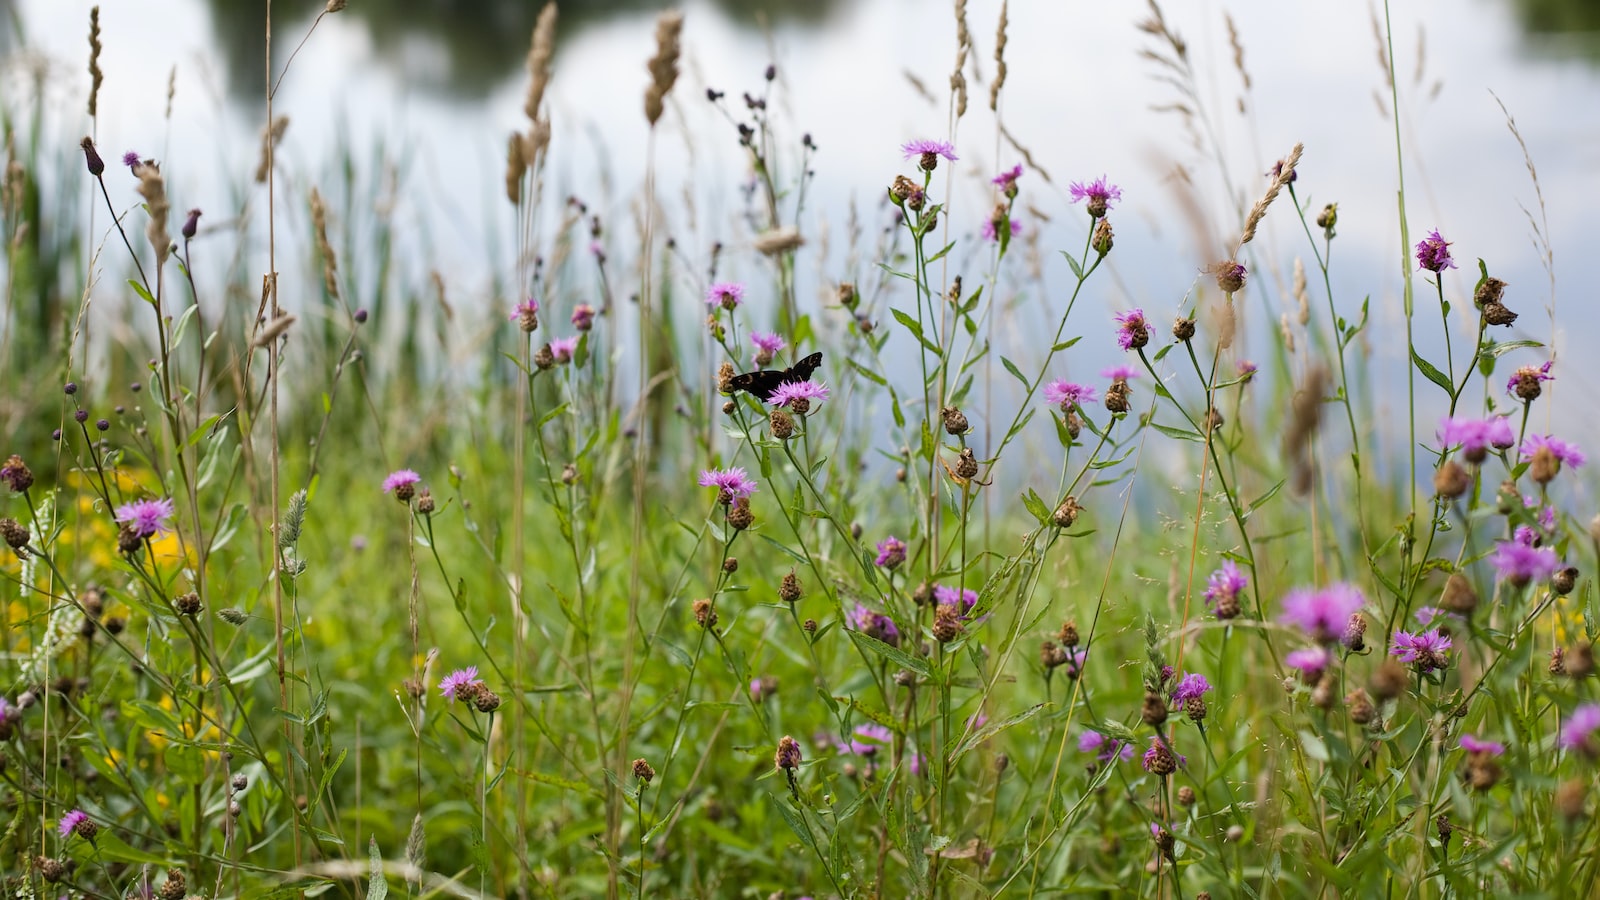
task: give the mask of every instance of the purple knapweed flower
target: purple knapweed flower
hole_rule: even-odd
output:
[[[1525,462],[1531,462],[1541,450],[1547,450],[1560,463],[1574,467],[1580,467],[1586,462],[1586,456],[1577,446],[1567,441],[1547,435],[1536,435],[1526,437],[1519,448],[1519,458]]]
[[[1051,405],[1059,406],[1064,413],[1069,411],[1073,405],[1081,406],[1096,400],[1096,392],[1092,387],[1063,380],[1055,380],[1046,385],[1044,395],[1046,402]]]
[[[1316,682],[1332,662],[1332,656],[1325,648],[1318,646],[1298,649],[1287,654],[1285,658],[1285,664],[1301,672],[1307,682]]]
[[[1140,372],[1137,368],[1127,365],[1119,365],[1102,370],[1101,376],[1110,379],[1114,382],[1125,382],[1141,376]]]
[[[984,220],[981,226],[981,235],[983,239],[990,241],[998,241],[1000,236],[998,227],[994,218],[990,217]],[[1021,223],[1014,219],[1007,219],[1010,236],[1015,237],[1021,232]]]
[[[978,593],[971,589],[959,589],[952,587],[941,585],[935,587],[934,592],[936,602],[941,605],[954,605],[959,601],[961,607],[960,611],[964,613],[971,609],[978,601]]]
[[[1429,627],[1437,623],[1447,623],[1464,621],[1461,615],[1438,607],[1430,606],[1424,606],[1417,609],[1414,616],[1418,623],[1424,627]]]
[[[1108,764],[1117,760],[1130,761],[1136,753],[1131,743],[1118,739],[1110,738],[1099,732],[1087,729],[1080,737],[1077,745],[1080,752],[1095,754],[1096,762],[1100,764]]]
[[[1108,184],[1106,175],[1087,183],[1075,182],[1070,184],[1069,191],[1072,202],[1086,201],[1086,207],[1091,216],[1097,219],[1103,217],[1111,207],[1111,201],[1121,201],[1122,193],[1119,187]]]
[[[1023,168],[1020,163],[1007,170],[1002,171],[991,180],[993,184],[1009,195],[1015,188],[1016,182],[1023,173]]]
[[[592,305],[581,303],[575,307],[570,320],[572,325],[580,332],[585,332],[592,329],[596,311]]]
[[[708,306],[714,309],[718,307],[729,310],[733,309],[742,303],[744,294],[744,287],[741,283],[729,282],[718,282],[711,285],[706,291],[705,300]]]
[[[1446,416],[1442,421],[1436,436],[1442,449],[1459,445],[1463,453],[1470,461],[1479,462],[1485,458],[1490,447],[1506,450],[1516,442],[1508,418],[1503,416],[1492,416],[1486,419],[1454,418]]]
[[[1151,739],[1150,747],[1142,756],[1141,764],[1145,770],[1164,777],[1179,768],[1186,766],[1186,756],[1175,753],[1162,737],[1156,736]]]
[[[1352,615],[1364,606],[1365,598],[1356,587],[1344,583],[1336,583],[1318,591],[1301,589],[1290,592],[1284,599],[1284,621],[1299,627],[1319,641],[1331,642],[1339,638]]]
[[[565,364],[572,360],[579,341],[577,336],[553,339],[549,345],[557,363]]]
[[[750,479],[743,467],[732,467],[726,470],[705,470],[700,473],[698,484],[703,487],[716,487],[719,491],[718,501],[727,506],[739,498],[747,497],[757,490],[757,483]]]
[[[138,500],[119,507],[115,510],[114,520],[130,527],[141,539],[172,532],[171,521],[175,513],[174,502],[169,498]]]
[[[468,666],[449,673],[439,681],[439,689],[442,696],[446,699],[453,702],[459,699],[465,699],[475,688],[483,685],[476,666]]]
[[[1537,546],[1541,537],[1538,531],[1529,525],[1517,525],[1513,533],[1513,542],[1522,546],[1531,548]]]
[[[807,380],[803,381],[781,383],[767,398],[768,403],[777,407],[792,406],[798,400],[805,400],[808,404],[826,401],[829,397],[830,391],[826,385]]]
[[[394,472],[387,476],[382,483],[382,491],[387,494],[404,487],[415,485],[421,481],[421,477],[417,472],[407,469],[402,469]]]
[[[1404,662],[1410,663],[1420,671],[1426,673],[1447,666],[1445,654],[1452,646],[1452,640],[1438,629],[1434,628],[1414,635],[1404,631],[1396,631],[1393,636],[1393,643],[1390,653]]]
[[[1575,749],[1583,751],[1586,755],[1594,756],[1596,752],[1594,733],[1600,729],[1600,704],[1588,703],[1577,706],[1562,725],[1558,743],[1561,748],[1570,750]]]
[[[73,809],[61,817],[58,823],[58,832],[61,837],[65,838],[82,829],[91,821],[87,813],[79,809]]]
[[[884,614],[876,612],[858,603],[851,615],[852,622],[858,631],[891,646],[898,646],[900,642],[900,633],[892,618]]]
[[[1463,734],[1460,738],[1459,747],[1467,752],[1477,754],[1486,754],[1490,756],[1501,756],[1505,751],[1505,746],[1500,742],[1485,740],[1471,734]]]
[[[514,306],[507,320],[518,321],[530,317],[535,317],[540,309],[540,305],[536,299],[529,297]]]
[[[1514,541],[1496,543],[1496,549],[1489,555],[1489,560],[1501,577],[1518,587],[1524,586],[1533,580],[1549,578],[1562,564],[1553,549],[1527,545]]]
[[[1203,595],[1213,613],[1217,611],[1220,605],[1232,605],[1236,608],[1238,597],[1248,585],[1248,578],[1231,559],[1225,559],[1219,568],[1208,577],[1206,590]]]
[[[141,162],[141,157],[139,153],[135,151],[129,150],[124,153],[122,157],[122,161],[125,166],[132,169],[138,166]]]
[[[1549,374],[1554,361],[1547,361],[1539,366],[1527,365],[1519,367],[1508,380],[1507,393],[1529,402],[1536,398],[1541,391],[1540,383],[1555,380],[1553,375]]]
[[[1251,381],[1258,370],[1258,366],[1254,362],[1247,360],[1241,360],[1236,363],[1236,372],[1238,376],[1242,381],[1247,382]]]
[[[1087,647],[1081,647],[1067,652],[1067,657],[1064,667],[1065,673],[1069,678],[1078,679],[1083,673],[1087,655]]]
[[[960,158],[955,154],[953,145],[949,142],[926,139],[919,139],[906,142],[901,148],[905,159],[920,159],[924,169],[932,170],[936,164],[936,157],[941,157],[953,162]]]
[[[872,758],[881,750],[886,749],[892,745],[892,735],[888,728],[874,723],[869,723],[855,727],[849,741],[836,741],[836,747],[840,753]]]
[[[1457,268],[1448,250],[1450,243],[1445,241],[1436,229],[1416,245],[1416,256],[1420,268],[1431,271],[1437,274],[1446,268]]]
[[[756,351],[753,355],[752,362],[759,366],[764,366],[772,362],[775,355],[786,348],[786,340],[775,333],[753,332],[750,337],[751,343],[756,347]]]
[[[1214,689],[1204,675],[1195,673],[1188,673],[1180,680],[1172,695],[1172,701],[1180,710],[1191,701],[1203,701],[1203,694]]]
[[[1142,308],[1134,308],[1128,311],[1117,314],[1114,318],[1118,325],[1117,343],[1124,351],[1141,347],[1148,343],[1150,330]]]
[[[877,556],[874,564],[880,567],[893,569],[905,562],[907,555],[907,545],[897,537],[890,535],[877,544]]]

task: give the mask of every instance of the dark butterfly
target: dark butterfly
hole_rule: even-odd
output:
[[[822,352],[816,352],[799,360],[790,368],[783,370],[770,369],[753,371],[734,376],[730,382],[731,392],[746,391],[765,402],[782,384],[806,381],[821,364]]]

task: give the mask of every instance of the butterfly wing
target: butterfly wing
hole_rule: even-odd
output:
[[[795,382],[808,380],[822,362],[822,352],[815,352],[798,361],[784,373],[783,382]]]
[[[763,401],[767,400],[770,396],[785,379],[786,372],[775,370],[758,370],[737,375],[730,381],[730,387],[733,392],[746,391]]]
[[[821,363],[823,353],[817,352],[804,357],[787,370],[759,370],[737,375],[730,381],[730,387],[733,392],[746,391],[763,401],[768,400],[773,392],[782,384],[808,380]]]

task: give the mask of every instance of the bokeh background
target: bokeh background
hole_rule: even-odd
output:
[[[1111,360],[1110,313],[1137,304],[1161,322],[1206,285],[1198,270],[1219,255],[1264,183],[1261,174],[1297,141],[1306,144],[1297,190],[1310,207],[1339,202],[1333,285],[1343,310],[1370,296],[1375,326],[1367,334],[1378,380],[1403,371],[1395,130],[1379,52],[1381,5],[1245,0],[1173,3],[1163,12],[1187,42],[1208,137],[1197,143],[1183,117],[1161,109],[1180,99],[1143,52],[1160,46],[1136,24],[1150,13],[1144,4],[1025,0],[1010,3],[1003,126],[1038,164],[1023,180],[1024,269],[1005,283],[1020,357],[1038,324],[1056,319],[1071,274],[1056,250],[1082,242],[1082,215],[1066,201],[1068,182],[1105,174],[1124,189],[1111,270],[1078,323],[1092,337],[1072,353],[1061,375],[1088,374]],[[1555,342],[1562,405],[1600,406],[1600,367],[1588,362],[1600,319],[1588,267],[1600,246],[1600,5],[1582,0],[1444,0],[1393,5],[1411,239],[1439,227],[1463,266],[1446,284],[1462,315],[1482,256],[1512,286],[1507,301],[1522,314],[1512,337]],[[523,125],[524,57],[539,4],[528,0],[358,0],[322,22],[282,84],[275,104],[293,120],[282,147],[281,193],[301,204],[308,187],[351,177],[394,223],[394,261],[378,291],[426,285],[437,272],[456,309],[491,311],[510,294],[515,230],[501,179],[505,134]],[[897,147],[911,137],[947,137],[955,26],[951,5],[923,0],[686,1],[686,64],[658,153],[669,230],[689,260],[706,260],[712,241],[727,243],[722,274],[759,282],[766,271],[748,245],[749,169],[729,121],[703,97],[706,88],[760,91],[764,66],[776,63],[772,118],[795,150],[804,132],[819,146],[805,214],[801,293],[821,301],[838,281],[872,278],[871,254],[849,252],[848,222],[858,222],[867,242],[891,220],[880,197],[902,164]],[[97,137],[109,160],[128,148],[162,160],[176,208],[203,207],[214,230],[249,200],[265,112],[262,4],[237,0],[144,0],[102,4],[105,78]],[[547,216],[574,194],[608,222],[607,251],[628,270],[645,167],[641,100],[655,14],[668,4],[627,0],[562,2],[552,99],[555,134],[546,175]],[[74,145],[86,129],[88,3],[81,0],[0,1],[6,104],[19,117],[42,95],[40,132],[60,145],[65,174],[78,178]],[[954,134],[960,156],[950,216],[952,235],[975,236],[992,203],[986,178],[1023,156],[998,134],[987,101],[999,2],[972,0],[971,109]],[[1248,341],[1269,342],[1285,309],[1292,257],[1311,257],[1297,222],[1276,209],[1256,249]],[[278,67],[324,5],[308,0],[273,3]],[[1420,344],[1442,354],[1429,286],[1418,280]],[[987,250],[974,239],[952,258],[971,280],[987,267]],[[264,242],[256,231],[234,271],[265,272]],[[1513,115],[1539,176],[1540,197],[1497,100]],[[1593,443],[1600,416],[1547,426]],[[283,239],[302,250],[309,240],[290,203]],[[97,303],[117,309],[120,277],[97,285]],[[1235,26],[1246,86],[1229,31]]]

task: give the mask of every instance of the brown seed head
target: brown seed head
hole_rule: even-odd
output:
[[[780,770],[791,771],[797,768],[801,762],[801,749],[799,744],[792,736],[784,735],[778,743],[775,755],[775,768]]]
[[[1172,331],[1174,338],[1181,342],[1188,342],[1196,335],[1195,319],[1187,317],[1178,317],[1175,321]]]
[[[944,407],[941,411],[941,416],[946,433],[955,436],[966,434],[970,428],[968,419],[960,409],[955,407]]]
[[[954,469],[955,474],[960,478],[971,479],[977,475],[979,467],[971,448],[962,448]]]
[[[959,610],[957,604],[940,604],[936,609],[932,632],[936,640],[943,644],[949,643],[957,638],[963,629]]]
[[[778,591],[780,599],[787,603],[794,603],[802,598],[802,588],[795,572],[791,570],[782,577]]]
[[[712,602],[709,598],[696,599],[693,605],[693,614],[696,621],[702,628],[713,628],[717,623],[717,615]]]
[[[632,771],[635,777],[640,781],[647,784],[651,782],[655,776],[655,770],[644,758],[640,758],[633,761],[632,767]]]
[[[1357,724],[1365,726],[1371,723],[1376,717],[1376,709],[1369,694],[1362,688],[1356,688],[1346,695],[1345,701],[1351,720]]]
[[[1392,699],[1400,695],[1406,689],[1407,677],[1405,670],[1392,659],[1386,659],[1373,674],[1369,687],[1372,695],[1380,702]]]
[[[794,421],[788,412],[782,409],[773,409],[769,415],[769,423],[770,431],[773,437],[780,440],[786,440],[794,434]]]
[[[1165,723],[1168,717],[1169,710],[1167,700],[1162,694],[1151,691],[1146,691],[1141,708],[1141,718],[1147,725],[1158,727]]]
[[[740,496],[727,510],[727,521],[730,526],[739,531],[746,530],[753,524],[754,518],[748,498]]]
[[[1114,246],[1114,232],[1108,218],[1102,217],[1098,220],[1092,233],[1091,242],[1092,247],[1100,257],[1107,256]]]

